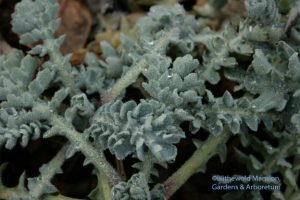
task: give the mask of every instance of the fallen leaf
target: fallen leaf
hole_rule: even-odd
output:
[[[60,26],[56,34],[57,36],[65,34],[66,38],[64,43],[61,48],[62,53],[68,53],[73,52],[84,47],[88,38],[91,29],[92,23],[92,16],[87,7],[81,4],[79,0],[61,0],[60,8],[58,14],[62,21]]]
[[[202,6],[208,2],[208,0],[197,0],[196,5],[198,6]]]
[[[11,51],[11,47],[8,43],[3,40],[2,41],[0,37],[0,55],[3,54],[7,54]]]
[[[70,62],[72,66],[78,66],[84,63],[85,53],[86,55],[87,51],[86,49],[80,49],[72,53],[72,58],[71,56]]]

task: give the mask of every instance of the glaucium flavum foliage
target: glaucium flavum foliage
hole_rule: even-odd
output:
[[[97,111],[93,118],[92,124],[88,131],[95,143],[100,143],[103,148],[108,148],[119,159],[123,159],[134,152],[138,158],[143,161],[147,158],[147,154],[151,152],[158,162],[174,161],[177,154],[176,146],[172,145],[177,143],[184,137],[184,133],[179,126],[177,121],[173,113],[167,109],[165,105],[153,100],[147,101],[143,100],[137,105],[134,101],[130,101],[123,103],[118,100],[114,102],[106,104]]]
[[[152,6],[147,16],[143,17],[137,22],[132,35],[121,34],[119,50],[104,40],[99,44],[102,50],[101,58],[91,52],[86,53],[82,66],[72,67],[69,61],[72,55],[63,55],[59,50],[66,36],[55,37],[54,34],[60,25],[60,20],[57,16],[59,5],[58,0],[23,0],[16,5],[12,20],[12,30],[19,35],[21,44],[33,46],[27,53],[14,49],[7,55],[0,55],[0,147],[12,150],[18,143],[23,147],[27,147],[31,140],[44,139],[55,136],[63,136],[68,140],[50,161],[41,166],[37,177],[27,177],[24,173],[20,178],[18,186],[9,189],[0,178],[0,199],[17,200],[57,199],[73,199],[63,196],[51,181],[55,174],[62,173],[61,167],[65,161],[79,151],[84,157],[84,165],[91,164],[98,181],[97,185],[90,193],[89,198],[94,200],[161,200],[168,199],[193,175],[200,171],[206,173],[206,165],[210,158],[216,155],[220,156],[222,162],[226,162],[228,142],[232,135],[241,144],[229,149],[235,149],[233,160],[248,168],[249,173],[264,176],[279,174],[285,187],[280,191],[272,191],[271,199],[290,200],[299,196],[299,181],[300,85],[300,71],[299,50],[300,44],[298,11],[292,8],[300,5],[295,1],[288,2],[268,0],[245,0],[248,17],[240,20],[239,24],[220,19],[220,28],[217,32],[206,22],[212,20],[201,16],[197,18],[188,14],[180,4]],[[157,164],[167,168],[169,164],[177,161],[178,152],[182,150],[179,144],[183,138],[194,143],[195,152],[177,171],[162,183],[152,177],[161,175]],[[127,180],[123,180],[120,173],[105,157],[109,153],[120,162],[127,159],[133,160],[135,171]],[[124,98],[131,91],[126,89],[133,84],[142,94],[138,100]],[[219,11],[232,1],[213,0],[208,1],[215,11]],[[244,199],[247,191],[229,192],[222,197],[226,199]],[[255,199],[262,198],[260,191],[251,191],[250,195]],[[206,132],[208,138],[200,140],[195,138]],[[218,87],[226,82],[230,85],[224,89]],[[1,176],[6,166],[3,163],[0,170]],[[281,12],[283,6],[291,11]],[[262,159],[258,157],[256,151],[260,151]]]

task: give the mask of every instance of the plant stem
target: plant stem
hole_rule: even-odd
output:
[[[46,137],[60,134],[68,139],[71,145],[76,145],[76,148],[80,150],[86,157],[87,161],[91,162],[100,173],[104,175],[111,186],[115,185],[122,181],[119,175],[106,159],[102,151],[98,150],[99,148],[95,148],[84,136],[84,135],[80,133],[75,129],[71,123],[66,121],[63,117],[59,115],[50,108],[47,104],[41,103],[36,103],[32,109],[34,112],[25,113],[21,116],[17,120],[19,124],[25,123],[29,121],[40,120],[48,120],[53,127],[49,130],[52,133]]]
[[[269,175],[270,172],[273,167],[277,165],[279,160],[285,157],[288,153],[288,152],[293,145],[295,145],[295,141],[297,141],[297,139],[295,137],[293,141],[293,139],[287,142],[287,143],[280,146],[280,151],[275,154],[274,154],[273,158],[264,163],[264,165],[262,173],[264,175]]]
[[[70,88],[71,96],[76,95],[74,94],[80,93],[80,90],[76,85],[73,79],[70,75],[72,73],[67,72],[65,68],[65,66],[66,64],[70,66],[71,67],[70,63],[64,63],[64,58],[59,49],[54,45],[55,41],[53,37],[50,35],[47,36],[52,39],[45,40],[44,43],[47,48],[50,51],[48,52],[51,59],[52,59],[55,66],[55,68],[62,79],[63,83],[65,86]]]
[[[143,161],[141,172],[145,174],[146,179],[149,180],[149,179],[151,175],[151,169],[153,165],[153,158],[154,158],[151,152],[150,151],[147,155],[147,156],[144,162]]]
[[[104,176],[99,172],[97,172],[98,182],[98,183],[97,187],[101,187],[99,189],[101,192],[101,199],[105,200],[109,200],[113,199],[111,197],[111,189],[105,177],[106,176]]]
[[[198,172],[200,167],[206,164],[206,161],[212,156],[216,153],[218,148],[221,143],[225,143],[229,138],[230,134],[227,130],[224,130],[223,132],[215,136],[216,135],[211,135],[201,147],[197,149],[194,153],[176,172],[164,182],[165,193],[165,197],[168,199],[188,180],[191,176]]]
[[[116,165],[117,171],[120,176],[122,179],[122,180],[126,180],[127,178],[124,166],[123,160],[117,160],[116,158]]]
[[[104,104],[111,101],[115,99],[130,85],[135,82],[138,77],[143,70],[148,66],[147,57],[149,55],[153,54],[158,53],[164,49],[169,44],[170,38],[175,38],[173,37],[177,35],[178,30],[176,29],[172,29],[171,31],[159,39],[158,40],[153,48],[149,52],[145,54],[142,58],[136,65],[131,67],[124,76],[119,79],[116,83],[107,93],[101,100],[103,105]]]
[[[69,125],[65,120],[65,119],[58,115],[53,113],[53,114],[50,120],[53,126],[58,128],[58,129],[63,131],[65,133],[65,137],[67,137],[71,144],[76,144],[80,151],[87,157],[85,158],[91,161],[99,172],[105,176],[111,186],[118,184],[121,180],[120,176],[117,173],[114,169],[106,159],[102,152],[97,151],[83,136],[83,135],[76,131],[72,125]]]
[[[51,134],[46,137],[60,134],[68,139],[71,145],[76,145],[76,148],[80,150],[85,156],[87,160],[93,164],[98,171],[106,177],[111,186],[112,186],[121,182],[121,178],[115,170],[106,159],[102,151],[96,149],[100,148],[95,148],[84,136],[84,135],[80,133],[75,129],[71,123],[66,121],[64,118],[53,111],[51,109],[49,106],[43,103],[37,103],[34,108],[32,108],[35,112],[29,112],[19,117],[18,122],[19,124],[25,123],[29,121],[39,120],[43,119],[44,120],[48,120],[52,126],[50,130]]]
[[[42,171],[39,177],[39,180],[36,185],[31,191],[30,189],[30,194],[33,198],[37,199],[42,195],[45,188],[50,182],[53,177],[57,172],[57,171],[62,165],[65,160],[65,154],[67,147],[68,146],[64,146],[56,155],[47,165],[47,168],[44,169],[44,171]]]

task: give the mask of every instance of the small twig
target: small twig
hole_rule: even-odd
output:
[[[119,173],[120,175],[122,179],[122,180],[126,180],[127,179],[126,172],[125,170],[123,161],[121,160],[116,159],[116,163],[118,175]]]
[[[68,4],[67,0],[61,0],[60,2],[60,6],[58,12],[57,13],[57,17],[62,17],[63,14],[67,6],[67,2]]]

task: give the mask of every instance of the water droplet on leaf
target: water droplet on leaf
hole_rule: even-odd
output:
[[[249,26],[249,32],[252,32],[253,31],[253,27],[251,26]]]

